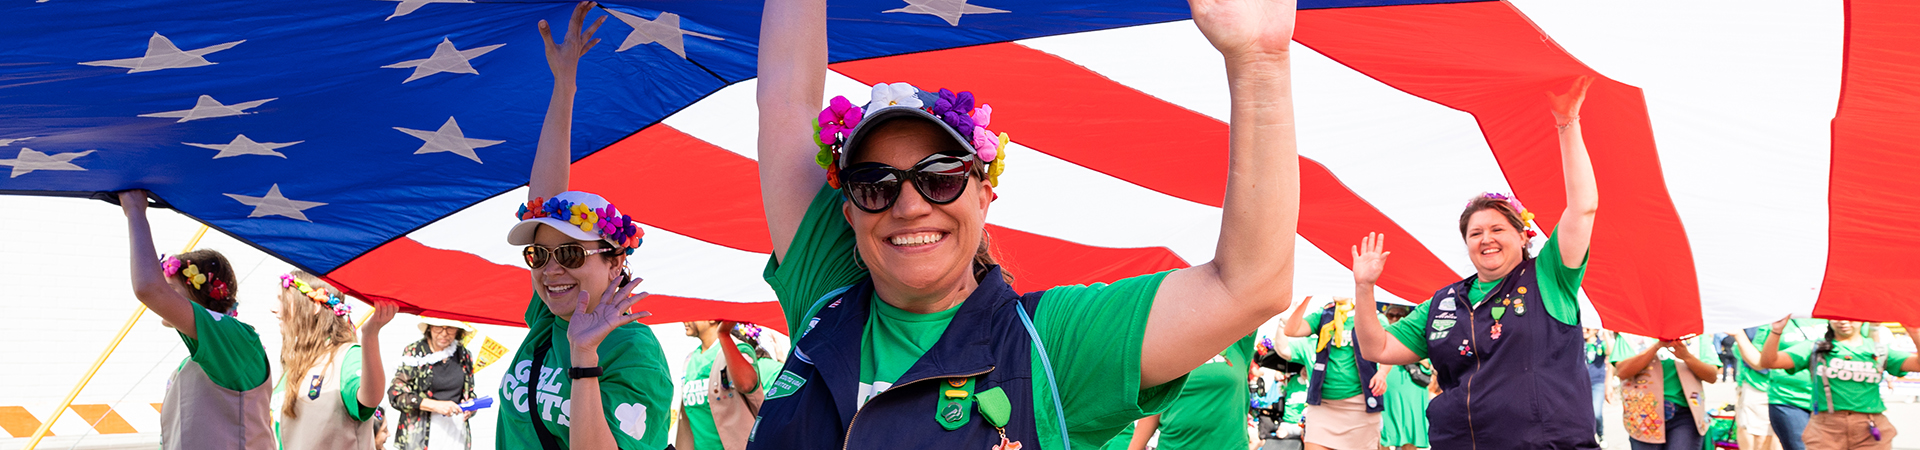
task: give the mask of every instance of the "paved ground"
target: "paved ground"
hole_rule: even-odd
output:
[[[1894,440],[1893,445],[1894,449],[1911,450],[1920,450],[1920,403],[1912,403],[1910,397],[1889,397],[1887,401],[1889,410],[1885,413],[1901,433]],[[1620,422],[1622,412],[1619,404],[1609,404],[1603,417],[1608,428],[1606,448],[1610,450],[1629,450],[1630,446],[1623,427]],[[1731,383],[1706,384],[1706,396],[1710,405],[1718,405],[1724,403],[1732,403],[1735,391]]]

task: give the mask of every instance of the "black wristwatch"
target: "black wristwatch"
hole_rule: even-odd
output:
[[[603,372],[602,367],[573,367],[569,369],[569,375],[570,379],[596,378],[601,376]]]

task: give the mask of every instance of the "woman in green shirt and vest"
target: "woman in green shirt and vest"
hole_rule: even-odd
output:
[[[156,254],[146,214],[149,194],[142,189],[116,193],[129,227],[131,278],[136,298],[162,319],[162,324],[175,330],[191,354],[170,377],[160,412],[161,448],[165,450],[229,449],[272,450],[276,448],[271,426],[269,363],[255,328],[236,319],[238,286],[232,267],[224,256],[214,250],[200,249],[162,259]]]
[[[1708,419],[1701,384],[1717,382],[1720,369],[1717,358],[1709,360],[1700,358],[1699,354],[1712,354],[1711,343],[1704,338],[1696,337],[1682,340],[1663,340],[1630,356],[1624,356],[1633,352],[1623,348],[1616,351],[1615,372],[1620,380],[1623,409],[1623,422],[1634,450],[1692,450],[1700,448]]]
[[[387,384],[378,338],[381,329],[395,314],[397,307],[391,302],[374,302],[375,310],[357,330],[351,319],[351,309],[341,291],[315,276],[297,270],[280,277],[279,301],[273,312],[280,320],[282,377],[278,388],[284,391],[277,428],[283,450],[331,449],[368,450],[375,448],[372,416],[385,399]]]
[[[1350,297],[1337,297],[1323,307],[1309,308],[1310,296],[1286,319],[1284,334],[1291,338],[1314,337],[1311,358],[1297,354],[1307,363],[1303,373],[1309,373],[1304,441],[1307,449],[1370,449],[1380,446],[1382,413],[1386,405],[1383,398],[1387,388],[1387,371],[1381,369],[1386,367],[1361,358],[1356,350],[1354,341],[1355,305]]]
[[[1769,368],[1795,372],[1812,371],[1812,399],[1814,413],[1805,430],[1803,441],[1808,449],[1821,450],[1854,449],[1891,449],[1893,440],[1898,432],[1883,414],[1886,408],[1878,386],[1886,375],[1902,376],[1911,371],[1920,371],[1920,359],[1906,352],[1892,351],[1862,335],[1860,321],[1831,320],[1824,339],[1798,345],[1783,351],[1780,343],[1788,318],[1774,323],[1761,355],[1762,363]],[[1907,336],[1920,348],[1920,334],[1910,331]]]
[[[502,402],[495,431],[497,449],[599,449],[654,450],[666,447],[674,431],[667,427],[673,390],[667,358],[650,327],[633,323],[649,314],[629,311],[646,293],[633,294],[640,281],[626,273],[625,261],[642,242],[639,225],[600,195],[568,190],[571,158],[570,126],[580,58],[599,41],[592,36],[607,16],[600,16],[589,29],[584,22],[593,4],[584,1],[575,6],[561,42],[555,43],[547,21],[539,21],[547,61],[555,82],[531,170],[527,202],[515,215],[520,221],[509,230],[507,243],[523,247],[534,293],[524,317],[530,331],[510,359],[499,391]]]
[[[1089,286],[1066,286],[1017,294],[990,249],[987,221],[1011,137],[988,130],[995,116],[1049,114],[1045,111],[996,111],[971,93],[923,89],[907,83],[877,83],[864,107],[837,96],[822,110],[828,58],[827,8],[824,0],[771,0],[764,9],[757,85],[760,183],[774,253],[765,273],[794,332],[794,351],[770,388],[749,448],[978,448],[1063,450],[1101,446],[1133,420],[1164,411],[1183,386],[1184,376],[1248,335],[1290,302],[1299,194],[1289,50],[1294,21],[1293,2],[1194,0],[1194,22],[1224,58],[1232,107],[1219,251],[1212,263]]]

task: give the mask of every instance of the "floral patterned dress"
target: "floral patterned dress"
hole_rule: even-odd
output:
[[[396,429],[393,435],[396,448],[403,450],[421,450],[429,448],[428,438],[432,414],[419,408],[423,400],[429,398],[458,402],[475,398],[472,355],[464,346],[457,343],[440,352],[432,352],[425,338],[406,346],[403,350],[388,392],[391,406],[400,413]],[[448,397],[449,386],[435,386],[435,371],[450,371],[460,372],[464,380],[457,389],[457,396]],[[466,436],[467,445],[460,450],[471,450],[471,433]],[[443,393],[435,396],[436,391]]]

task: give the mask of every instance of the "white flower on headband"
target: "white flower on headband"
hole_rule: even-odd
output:
[[[917,108],[925,106],[918,96],[919,90],[910,84],[902,82],[903,83],[881,83],[873,85],[870,102],[865,109],[865,116],[869,117],[881,108],[892,106],[905,106]]]

